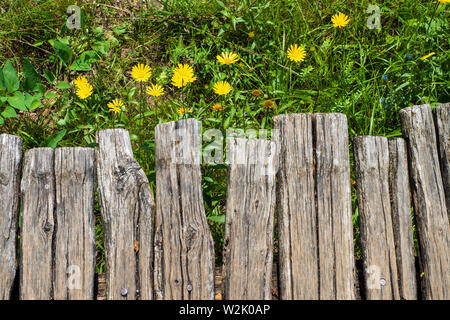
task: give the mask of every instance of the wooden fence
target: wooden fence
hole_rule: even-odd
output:
[[[404,138],[361,136],[353,139],[362,260],[362,280],[360,284],[355,265],[348,130],[346,116],[341,114],[291,114],[275,116],[272,140],[227,138],[227,157],[228,171],[223,273],[224,299],[272,299],[273,251],[278,253],[278,286],[280,299],[355,299],[360,295],[366,299],[450,299],[449,229],[450,187],[450,103],[434,108],[434,115],[429,105],[414,106],[400,111]],[[97,187],[104,232],[107,299],[214,299],[214,243],[207,224],[202,196],[201,159],[201,125],[195,118],[157,125],[155,132],[156,174],[156,202],[145,174],[133,156],[128,132],[122,129],[104,130],[96,134],[97,148],[39,148],[28,150],[22,159],[22,139],[13,135],[0,134],[0,299],[10,299],[17,278],[21,299],[95,299],[95,243],[94,220],[95,188]],[[412,223],[412,211],[418,243],[419,267],[416,271]],[[274,246],[274,225],[278,228],[278,238]]]

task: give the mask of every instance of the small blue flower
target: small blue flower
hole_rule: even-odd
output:
[[[383,107],[387,108],[391,105],[387,104]]]
[[[385,99],[384,97],[380,99],[380,103],[382,103],[386,100]]]
[[[408,53],[406,56],[407,59],[410,60],[412,58],[410,54]]]
[[[384,81],[388,80],[387,79],[387,75],[384,75],[383,78]]]

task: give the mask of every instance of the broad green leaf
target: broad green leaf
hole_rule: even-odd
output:
[[[56,148],[58,144],[66,134],[68,130],[64,129],[62,130],[61,130],[47,139],[45,141],[43,146],[52,148]]]
[[[34,110],[40,107],[42,104],[40,100],[34,100],[31,104],[31,106],[29,108],[30,111]]]
[[[0,71],[0,91],[2,91],[6,90],[4,79],[3,72],[1,68]]]
[[[39,75],[31,63],[27,58],[23,58],[23,70],[25,78],[25,80],[22,85],[23,85],[24,90],[29,91],[34,91],[37,85],[41,83],[41,80]]]
[[[13,97],[8,97],[8,99],[7,100],[10,105],[16,109],[24,111],[28,111],[25,104],[25,97],[23,93],[18,91],[16,91]]]
[[[56,86],[57,89],[63,89],[61,90],[70,89],[71,87],[68,83],[64,81],[60,81]]]
[[[73,55],[72,49],[67,45],[57,40],[49,40],[49,42],[52,46],[57,56],[58,56],[66,67],[71,60]]]
[[[9,59],[5,64],[3,68],[3,73],[5,88],[6,86],[7,91],[11,93],[18,90],[20,84],[17,75],[16,71]]]
[[[221,223],[225,223],[225,215],[219,215],[215,216],[208,216],[207,219],[212,221],[214,222]]]
[[[0,115],[0,123],[1,125],[4,124],[4,120]]]
[[[16,112],[12,107],[8,106],[6,106],[5,110],[0,114],[5,118],[13,118],[17,117],[17,113]]]
[[[55,77],[54,75],[51,71],[47,70],[44,70],[44,76],[49,83],[53,83],[54,79],[55,81]]]
[[[45,98],[51,99],[57,97],[57,94],[53,92],[50,91],[45,94]]]

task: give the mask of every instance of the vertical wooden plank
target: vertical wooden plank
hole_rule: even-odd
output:
[[[409,176],[406,144],[404,138],[393,138],[388,141],[389,147],[389,179],[391,206],[397,264],[399,279],[399,290],[401,299],[412,300],[417,300],[417,295],[416,274],[415,265],[414,246],[412,230],[411,201],[409,186]]]
[[[266,140],[246,139],[238,139],[230,138],[227,143],[227,160],[228,166],[226,219],[224,243],[224,261],[225,299],[231,300],[264,299],[271,299],[273,232],[273,225],[275,209],[275,178],[276,152],[275,143]]]
[[[202,193],[202,185],[200,165],[201,131],[201,125],[196,119],[187,119],[182,121],[159,124],[155,130],[156,186],[156,200],[155,247],[155,293],[157,299],[180,300],[214,299],[214,247],[212,237],[206,219]]]
[[[54,260],[55,266],[54,299],[61,300],[94,300],[95,250],[94,209],[94,196],[95,150],[91,148],[56,148],[55,153],[56,210],[56,223]]]
[[[319,278],[317,244],[316,204],[315,197],[312,122],[310,114],[292,114],[288,115],[280,115],[273,118],[274,126],[273,140],[279,150],[279,162],[277,193],[277,206],[279,246],[279,265],[280,295],[281,299],[319,299]]]
[[[434,109],[434,117],[436,129],[439,154],[441,169],[442,178],[445,195],[446,199],[447,215],[450,215],[450,103],[448,103],[443,105],[439,106]]]
[[[36,299],[43,300],[48,300],[53,298],[53,272],[52,259],[53,241],[55,225],[55,187],[54,164],[54,149],[50,148],[38,148],[29,150],[25,153],[23,175],[21,183],[22,205],[21,232],[20,298],[26,300]]]
[[[0,138],[0,300],[5,300],[10,298],[17,267],[16,252],[17,231],[19,207],[20,177],[22,150],[22,138],[15,136],[1,133]]]
[[[358,201],[360,220],[361,244],[363,256],[365,287],[366,299],[371,300],[383,300],[400,299],[399,292],[397,270],[389,191],[389,151],[387,138],[366,136],[354,138],[354,151]]]
[[[351,197],[350,168],[347,119],[344,114],[313,114],[313,131],[315,151],[316,167],[315,173],[316,187],[318,243],[320,294],[320,299],[325,300],[335,299],[340,300],[355,299],[355,271]]]
[[[152,226],[154,206],[153,197],[147,177],[138,162],[134,159],[129,134],[125,129],[110,129],[97,132],[96,140],[98,145],[97,157],[98,194],[104,226],[106,276],[106,293],[107,299],[138,299],[147,300],[153,298],[152,257],[153,248],[152,237]]]
[[[428,104],[410,107],[400,110],[400,115],[403,133],[407,141],[412,180],[411,180],[414,209],[417,227],[420,256],[421,274],[421,285],[423,298],[432,300],[439,299],[450,300],[450,279],[449,244],[450,238],[447,211],[437,148],[436,135],[430,106]]]

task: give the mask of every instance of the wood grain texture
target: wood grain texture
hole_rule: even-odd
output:
[[[313,114],[313,130],[316,166],[315,174],[316,188],[317,214],[318,246],[319,276],[320,300],[346,300],[355,299],[355,269],[353,235],[350,168],[347,117],[343,114]]]
[[[355,167],[360,224],[360,233],[364,267],[365,292],[367,300],[396,300],[400,299],[398,284],[397,266],[396,259],[391,212],[389,186],[389,151],[387,138],[366,136],[353,138],[354,146]]]
[[[107,299],[127,299],[132,300],[137,299],[148,300],[153,298],[152,257],[153,251],[152,232],[154,205],[153,197],[147,177],[138,162],[134,159],[129,134],[125,129],[111,129],[97,132],[96,140],[98,144],[97,157],[98,194],[102,215],[104,230],[106,277],[106,291]]]
[[[436,129],[439,154],[441,169],[442,178],[445,195],[446,199],[447,215],[450,216],[450,103],[448,103],[443,105],[439,106],[434,109],[434,117]]]
[[[420,279],[423,298],[432,300],[441,299],[450,300],[450,273],[449,248],[450,244],[449,225],[444,190],[440,168],[435,129],[430,105],[419,105],[400,110],[400,115],[403,133],[407,141],[410,165],[411,182],[414,210],[417,227],[419,246],[421,272],[424,276]]]
[[[6,300],[10,298],[17,267],[16,247],[19,207],[20,179],[22,154],[22,144],[23,140],[19,137],[2,133],[0,136],[0,300]]]
[[[225,300],[253,300],[272,299],[271,289],[273,254],[273,229],[276,197],[275,188],[275,182],[276,152],[275,143],[267,140],[245,139],[239,139],[229,138],[227,144],[227,160],[228,166],[227,189],[226,220],[224,242],[224,262]]]
[[[279,244],[280,294],[281,299],[319,299],[319,279],[317,241],[316,202],[315,197],[314,174],[313,140],[312,133],[312,119],[310,114],[292,114],[288,115],[280,115],[273,118],[274,135],[273,139],[279,150],[279,163],[277,193],[277,207]]]
[[[157,125],[155,131],[156,185],[155,259],[155,265],[154,274],[156,299],[175,300],[205,300],[214,298],[214,247],[212,237],[207,223],[203,200],[201,170],[200,171],[201,125],[196,119],[189,119],[176,122],[171,122]]]
[[[407,148],[404,138],[393,138],[388,141],[389,149],[389,179],[391,206],[397,264],[399,279],[399,290],[401,299],[410,300],[417,300],[417,295],[416,272],[415,265],[414,246],[412,228],[411,201],[409,181],[409,174],[407,158]]]
[[[55,215],[55,186],[54,163],[54,149],[50,148],[37,148],[29,150],[25,153],[23,174],[21,184],[22,215],[21,220],[21,233],[20,298],[26,300],[49,300],[53,298],[53,258],[52,254],[54,243],[53,239],[56,226]]]
[[[55,153],[56,212],[56,226],[54,252],[54,300],[94,300],[94,280],[96,259],[95,254],[94,206],[95,160],[95,150],[91,148],[56,148]]]

